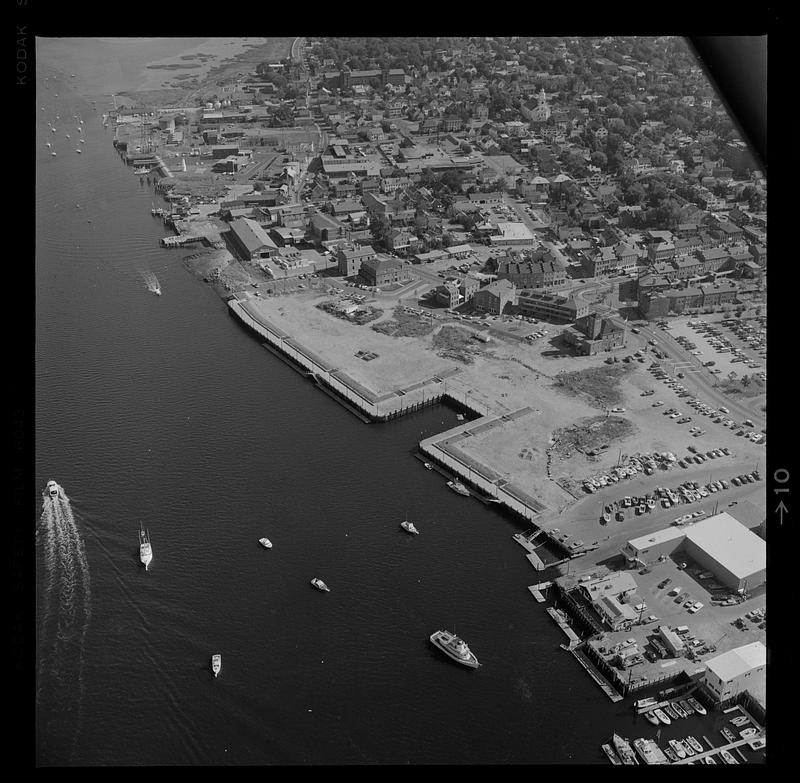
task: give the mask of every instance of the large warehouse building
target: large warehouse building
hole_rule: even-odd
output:
[[[682,528],[669,528],[628,541],[622,549],[628,562],[646,564],[681,551],[705,569],[712,572],[717,580],[727,587],[741,592],[751,590],[766,581],[766,542],[725,511],[716,515]]]

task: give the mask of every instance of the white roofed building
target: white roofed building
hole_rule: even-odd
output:
[[[757,641],[728,651],[707,660],[705,673],[703,675],[703,683],[719,702],[725,702],[743,691],[762,691],[767,661],[767,651],[763,643]]]

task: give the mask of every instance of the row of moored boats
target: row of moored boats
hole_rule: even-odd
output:
[[[716,750],[724,764],[735,764],[739,763],[728,750],[711,748],[707,751],[695,737],[689,736],[683,739],[668,739],[668,747],[662,749],[653,739],[639,738],[630,741],[614,733],[611,743],[606,743],[601,746],[603,751],[611,762],[616,765],[633,765],[641,763],[649,764],[668,764],[697,755]],[[715,765],[717,763],[712,754],[708,754],[699,759],[700,763]]]

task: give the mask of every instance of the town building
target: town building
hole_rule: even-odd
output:
[[[502,314],[508,306],[513,305],[516,299],[516,289],[514,284],[506,279],[496,280],[484,287],[477,290],[472,298],[473,309],[478,313]]]
[[[524,290],[519,292],[517,299],[517,308],[523,315],[544,319],[549,321],[573,323],[578,319],[589,314],[590,305],[581,298],[560,295],[541,291]]]
[[[679,551],[692,559],[705,570],[710,571],[718,581],[730,589],[742,592],[759,586],[766,581],[766,542],[725,511],[684,527],[670,527],[630,540],[621,549],[628,562],[636,565],[654,563],[662,556],[672,556]]]
[[[608,352],[625,347],[627,339],[627,327],[620,319],[602,316],[596,313],[591,313],[576,318],[575,328],[564,331],[563,336],[568,343],[574,346],[579,355],[595,355],[602,352]]]
[[[365,245],[363,246],[341,246],[337,248],[336,255],[339,274],[348,277],[352,277],[359,273],[362,262],[375,258],[376,254],[374,250],[371,246]]]
[[[230,236],[232,243],[238,252],[247,260],[253,260],[261,258],[269,258],[278,251],[278,247],[263,228],[256,221],[246,218],[239,218],[230,223]]]
[[[506,279],[514,283],[517,288],[554,288],[563,287],[566,283],[566,274],[565,267],[551,257],[545,260],[519,260],[503,259],[498,262],[496,275],[498,279]]]
[[[706,689],[720,702],[725,702],[745,691],[758,691],[763,689],[767,662],[767,650],[762,642],[756,641],[728,651],[707,660],[702,682]]]
[[[395,283],[405,282],[413,278],[411,267],[398,259],[378,255],[373,258],[367,259],[361,262],[359,274],[367,285],[378,287]]]

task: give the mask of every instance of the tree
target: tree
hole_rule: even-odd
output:
[[[607,155],[599,150],[591,154],[591,163],[601,169],[605,169],[607,167],[608,161]]]

